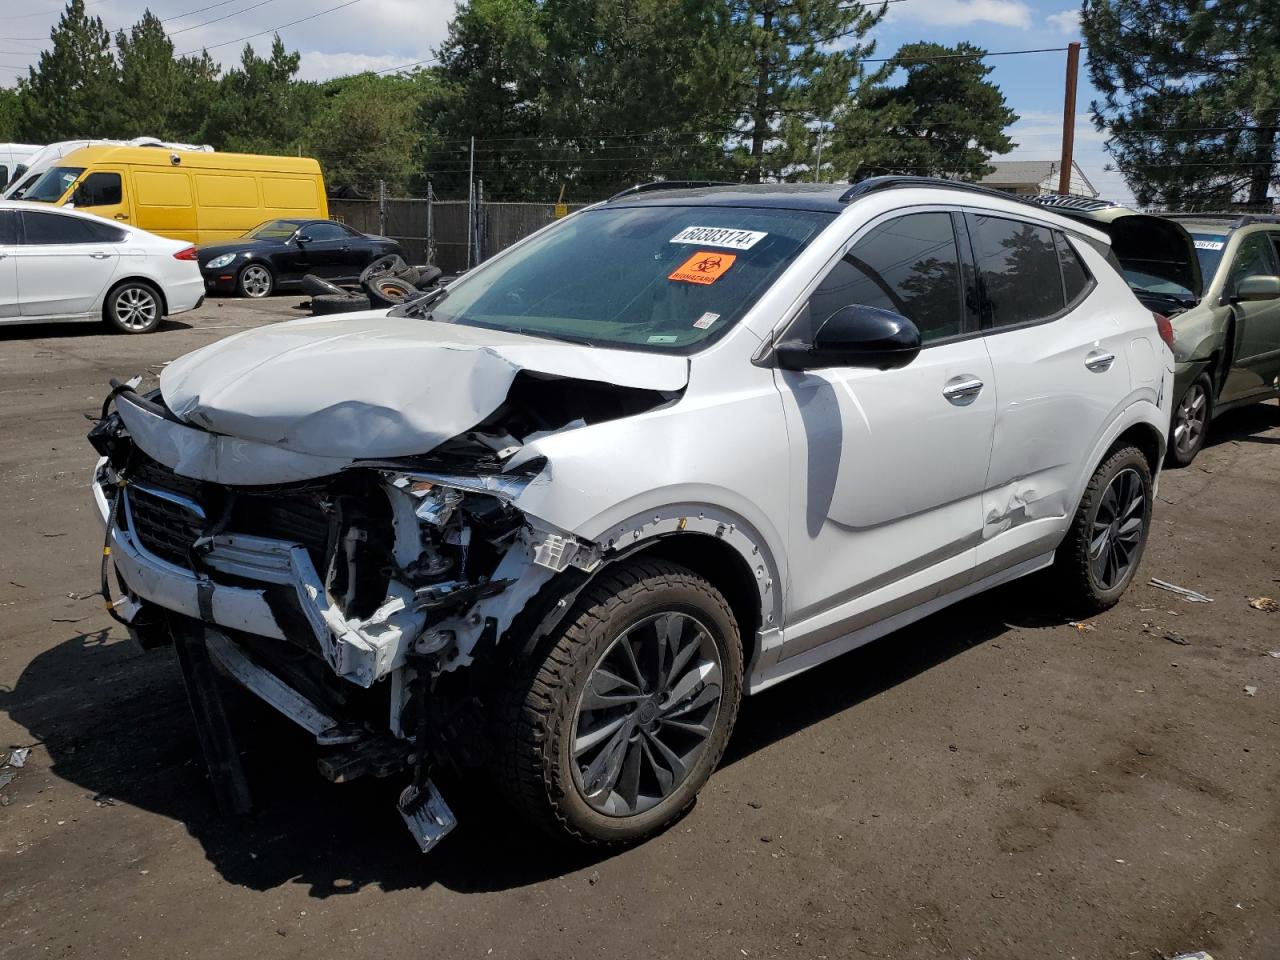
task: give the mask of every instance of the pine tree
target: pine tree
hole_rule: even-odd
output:
[[[165,32],[161,21],[148,9],[127,34],[122,30],[117,32],[116,39],[120,68],[120,93],[117,99],[117,125],[123,137],[149,136],[170,139],[190,132],[178,130],[175,122],[182,92],[182,81],[179,63],[174,58],[173,44]]]
[[[220,149],[248,152],[271,153],[293,152],[300,147],[310,115],[320,100],[316,84],[297,81],[295,77],[301,64],[298,52],[288,53],[278,34],[273,40],[270,58],[259,57],[250,45],[245,45],[239,66],[228,71],[221,79],[206,129],[206,139]]]
[[[118,93],[119,69],[111,50],[111,37],[100,18],[86,16],[84,0],[69,0],[65,11],[51,32],[52,48],[42,53],[36,65],[28,69],[28,76],[19,80],[19,103],[18,132],[23,139],[43,144],[66,139],[112,136],[117,132],[113,106]]]
[[[986,79],[993,69],[982,60],[984,49],[964,42],[952,47],[919,41],[901,47],[890,62],[891,69],[905,71],[905,80],[893,85],[879,85],[865,92],[837,123],[832,163],[851,179],[887,172],[976,180],[993,169],[986,163],[992,154],[1004,153],[1016,146],[1004,131],[1019,118],[1008,106],[998,86]]]
[[[1242,202],[1254,207],[1268,207],[1268,189],[1280,179],[1280,21],[1274,0],[1084,0],[1082,22],[1090,80],[1103,96],[1090,105],[1096,127],[1110,131],[1109,151],[1140,202],[1190,209],[1208,209]]]

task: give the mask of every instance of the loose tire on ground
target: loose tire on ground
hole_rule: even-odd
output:
[[[104,302],[103,313],[105,321],[114,331],[127,334],[140,334],[152,332],[158,327],[164,316],[163,300],[155,287],[142,281],[127,281],[110,292]]]
[[[360,274],[359,281],[362,286],[366,285],[375,277],[385,274],[397,275],[407,269],[408,265],[399,254],[389,254],[380,257],[371,262]]]
[[[325,279],[312,274],[303,275],[300,285],[303,292],[312,297],[330,295],[336,296],[341,295],[346,295],[347,291],[341,287]]]
[[[345,294],[339,295],[328,295],[313,296],[311,300],[311,310],[313,315],[327,315],[365,310],[370,309],[371,304],[369,298],[362,294]]]
[[[407,299],[418,295],[420,291],[410,282],[389,274],[384,274],[375,277],[364,285],[368,293],[370,302],[376,305],[383,305],[392,306],[403,302]]]
[[[243,296],[256,299],[265,298],[273,292],[275,279],[270,268],[261,263],[248,263],[237,273],[236,286],[239,293]]]
[[[675,563],[639,558],[605,570],[583,590],[568,613],[527,662],[499,673],[493,774],[499,788],[519,814],[551,836],[593,846],[615,846],[634,842],[666,828],[687,810],[721,758],[737,715],[742,685],[742,651],[737,622],[723,596],[709,582]],[[637,744],[633,772],[631,752],[624,753],[611,788],[591,769],[615,742],[597,739],[613,720],[610,711],[625,711],[620,750]],[[646,753],[668,763],[664,749],[684,758],[684,776],[664,787]],[[628,671],[623,641],[634,654],[635,677],[658,678],[658,683],[617,682],[613,670]],[[660,650],[670,650],[670,686],[663,689]],[[692,654],[683,653],[682,640],[696,644]],[[605,812],[616,796],[620,805]]]
[[[1098,613],[1114,605],[1135,577],[1148,537],[1154,497],[1151,469],[1143,452],[1129,444],[1117,444],[1096,469],[1084,493],[1066,537],[1057,550],[1053,571],[1069,610],[1080,615]],[[1123,570],[1114,554],[1124,550]]]
[[[1204,371],[1188,387],[1186,392],[1177,402],[1173,411],[1167,453],[1167,463],[1172,466],[1183,467],[1189,465],[1199,453],[1205,443],[1213,413],[1214,399],[1213,381],[1208,371]]]

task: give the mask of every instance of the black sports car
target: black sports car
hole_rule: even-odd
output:
[[[279,219],[265,222],[238,240],[197,246],[197,256],[208,292],[215,293],[234,293],[255,298],[265,297],[277,290],[297,289],[303,276],[313,274],[336,283],[357,281],[364,267],[385,254],[404,254],[398,242],[383,237],[364,234],[336,221],[311,219]]]

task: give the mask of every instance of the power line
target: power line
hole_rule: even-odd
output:
[[[0,17],[0,21],[4,21],[26,19],[39,16],[46,16],[57,13],[62,13],[65,7],[52,8],[39,11],[16,15]],[[106,2],[106,0],[88,0],[83,4],[86,8]]]
[[[353,5],[362,0],[348,0],[337,5],[274,27],[270,28],[233,40],[205,46],[199,49],[188,51],[176,56],[187,56],[214,49],[247,41],[268,34],[278,33],[279,31]]]
[[[168,33],[169,39],[180,34],[226,20],[276,1],[274,0],[260,0],[249,6],[215,18],[188,26]]]

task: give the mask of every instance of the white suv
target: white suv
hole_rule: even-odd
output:
[[[435,768],[486,769],[524,817],[554,833],[597,844],[629,842],[668,825],[689,806],[723,754],[741,699],[994,584],[1050,567],[1075,610],[1098,611],[1116,602],[1134,576],[1144,547],[1170,414],[1171,332],[1136,300],[1111,260],[1105,235],[1050,211],[980,189],[912,178],[880,178],[852,186],[652,186],[630,190],[532,235],[446,288],[390,311],[292,321],[236,335],[173,362],[146,396],[117,385],[114,410],[90,434],[102,456],[93,485],[122,593],[113,608],[144,644],[176,643],[223,804],[234,810],[247,796],[205,657],[316,736],[321,771],[333,779],[412,772],[400,808],[425,850],[455,822],[430,778]]]

